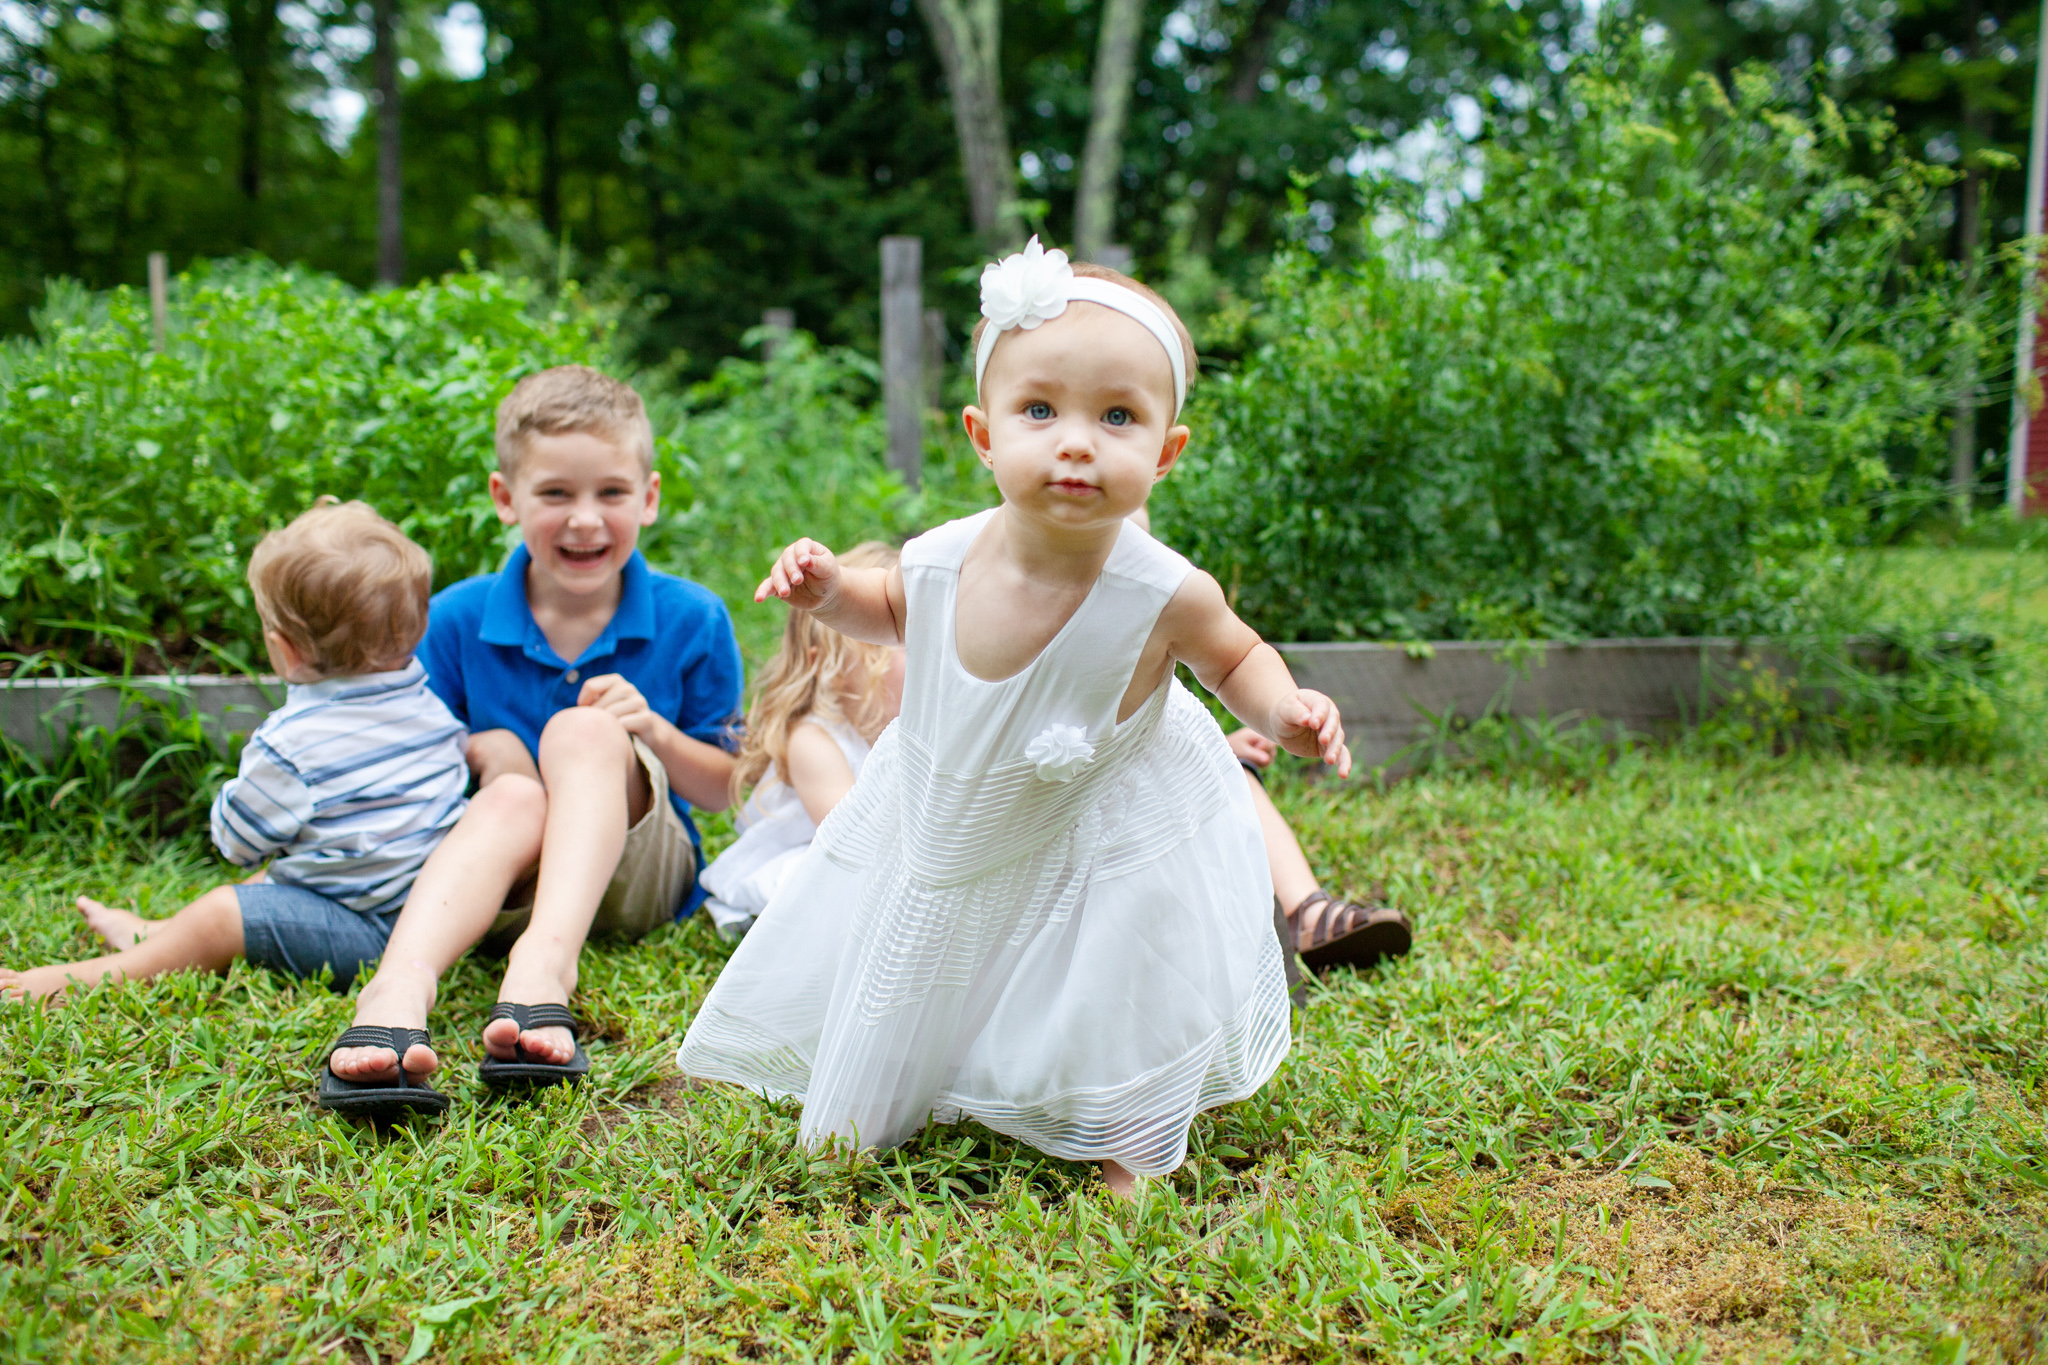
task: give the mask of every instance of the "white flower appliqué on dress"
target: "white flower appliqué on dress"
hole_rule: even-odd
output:
[[[1039,734],[1025,749],[1024,758],[1036,765],[1036,775],[1043,780],[1065,783],[1076,777],[1094,756],[1094,747],[1088,740],[1084,729],[1077,726],[1054,723]]]
[[[1044,322],[1060,316],[1068,304],[1066,284],[1073,277],[1068,255],[1061,249],[1046,250],[1034,235],[1022,252],[985,267],[980,280],[982,312],[997,333],[1014,327],[1032,331]]]

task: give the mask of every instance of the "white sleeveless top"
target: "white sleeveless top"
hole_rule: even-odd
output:
[[[903,710],[712,988],[677,1057],[686,1073],[804,1099],[803,1138],[893,1146],[927,1122],[969,1116],[1061,1158],[1116,1161],[1140,1173],[1161,1174],[1180,1164],[1194,1113],[1250,1095],[1269,1077],[1289,1046],[1289,1012],[1263,843],[1242,773],[1209,712],[1170,679],[1120,725],[1115,715],[1159,615],[1190,570],[1187,561],[1128,523],[1085,601],[1034,661],[1004,681],[977,680],[959,662],[954,633],[960,564],[996,510],[937,528],[904,547],[908,655]]]
[[[737,838],[703,870],[700,880],[708,894],[704,907],[721,936],[732,939],[745,933],[793,869],[797,857],[808,847],[818,830],[795,790],[773,768],[755,787],[735,819]],[[808,717],[799,723],[815,724],[834,741],[857,778],[872,747],[855,729],[840,722]]]

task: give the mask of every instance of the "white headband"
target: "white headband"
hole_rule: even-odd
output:
[[[1168,354],[1174,381],[1176,419],[1184,402],[1187,386],[1185,360],[1179,335],[1162,309],[1131,288],[1100,278],[1074,276],[1067,254],[1060,249],[1045,250],[1034,234],[1023,251],[986,266],[981,277],[981,311],[989,324],[983,331],[974,362],[977,393],[999,335],[1014,328],[1032,330],[1063,313],[1070,302],[1083,301],[1104,305],[1137,320],[1153,334]]]

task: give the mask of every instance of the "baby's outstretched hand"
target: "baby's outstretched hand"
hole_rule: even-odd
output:
[[[761,582],[754,595],[756,603],[765,602],[771,595],[787,601],[794,608],[813,611],[828,600],[837,586],[839,574],[836,558],[827,547],[811,539],[803,538],[792,543],[782,551],[768,577]]]
[[[1301,756],[1321,759],[1336,768],[1340,777],[1349,777],[1351,758],[1338,708],[1325,694],[1307,689],[1297,689],[1281,699],[1274,709],[1275,737],[1282,748]]]

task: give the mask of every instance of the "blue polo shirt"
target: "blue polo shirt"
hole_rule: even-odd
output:
[[[556,712],[575,705],[584,680],[618,673],[642,692],[651,709],[697,740],[736,748],[733,728],[741,718],[743,665],[727,608],[715,594],[693,582],[651,569],[637,550],[622,569],[622,594],[617,610],[598,638],[575,660],[563,660],[551,647],[532,616],[524,587],[531,554],[520,544],[499,573],[476,575],[433,596],[427,633],[417,655],[428,673],[428,686],[472,732],[501,728],[513,731],[536,756],[541,729]],[[702,844],[687,802],[671,789],[670,798],[694,842]],[[703,898],[694,891],[685,912]]]

